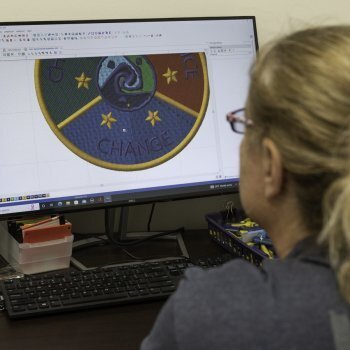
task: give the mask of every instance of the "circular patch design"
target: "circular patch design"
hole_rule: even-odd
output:
[[[209,97],[209,88],[206,62],[204,53],[186,53],[182,54],[168,54],[71,58],[37,60],[35,67],[35,81],[37,97],[42,111],[49,125],[57,137],[73,152],[80,157],[96,165],[110,169],[129,171],[150,168],[165,162],[183,150],[196,134],[205,116]]]

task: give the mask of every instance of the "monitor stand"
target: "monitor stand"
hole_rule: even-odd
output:
[[[101,243],[101,238],[113,245],[119,247],[119,249],[123,248],[122,244],[128,242],[140,240],[144,240],[146,241],[139,244],[151,244],[151,242],[156,243],[160,246],[161,250],[163,245],[164,247],[166,242],[173,242],[176,246],[176,250],[180,252],[177,256],[185,257],[189,257],[181,232],[176,232],[166,235],[162,235],[162,232],[128,232],[127,228],[128,224],[129,211],[129,207],[121,207],[120,210],[118,231],[114,232],[115,222],[115,208],[105,208],[105,230],[106,234],[99,238],[92,237],[77,241],[73,243],[73,253],[75,248],[86,245],[92,245]],[[88,267],[84,264],[72,254],[71,261],[72,265],[81,270],[88,270],[97,266]],[[150,239],[151,235],[156,237]],[[114,265],[106,263],[107,266]],[[120,247],[117,243],[121,243]],[[169,256],[173,256],[171,252]],[[147,241],[144,239],[149,238]]]

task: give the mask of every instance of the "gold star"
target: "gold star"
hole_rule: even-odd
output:
[[[83,72],[80,77],[75,77],[75,80],[78,81],[78,88],[84,87],[84,88],[88,89],[89,88],[88,83],[90,80],[91,82],[91,78],[87,77],[84,72]]]
[[[175,81],[173,82],[177,82],[176,73],[177,75],[178,71],[171,71],[169,67],[168,66],[167,72],[162,75],[164,77],[167,79],[167,84],[170,84],[170,82]]]
[[[112,123],[117,121],[118,120],[112,117],[112,112],[108,113],[107,115],[103,114],[102,115],[102,119],[103,119],[100,125],[100,126],[107,125],[107,126],[110,130],[112,126]]]
[[[148,111],[148,116],[145,120],[150,122],[152,124],[152,128],[158,120],[159,123],[161,120],[158,115],[158,111],[152,112],[153,111]]]

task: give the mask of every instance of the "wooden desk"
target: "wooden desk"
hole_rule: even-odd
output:
[[[110,349],[117,350],[138,349],[142,340],[149,332],[164,301],[103,308],[44,316],[33,318],[14,320],[10,320],[5,312],[0,312],[0,348],[6,350],[68,350],[72,349],[95,350],[106,350]],[[203,256],[209,256],[224,253],[223,249],[211,241],[206,230],[186,232],[184,238],[186,245],[191,257],[196,258]],[[80,253],[91,256],[91,250]]]

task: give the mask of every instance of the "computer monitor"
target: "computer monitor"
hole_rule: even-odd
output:
[[[239,179],[238,152],[240,137],[231,132],[224,115],[230,110],[244,106],[249,82],[249,68],[258,50],[255,17],[223,17],[219,18],[196,18],[7,23],[0,23],[0,87],[1,93],[0,116],[1,121],[0,152],[0,220],[35,214],[64,213],[80,210],[104,208],[150,202],[230,193],[238,190]]]

